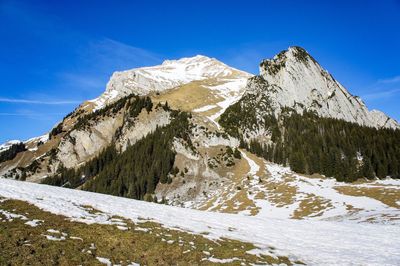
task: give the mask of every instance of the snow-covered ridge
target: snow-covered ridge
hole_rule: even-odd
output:
[[[43,143],[48,141],[49,137],[49,135],[48,134],[44,134],[44,135],[37,137],[32,138],[25,141],[24,143],[28,143],[43,142]]]
[[[161,92],[182,85],[189,83],[193,81],[215,78],[227,78],[235,76],[250,77],[251,75],[245,72],[230,67],[214,58],[210,58],[202,55],[176,60],[166,60],[161,65],[148,67],[137,68],[130,70],[119,72],[114,72],[107,85],[105,93],[90,102],[95,103],[97,109],[124,96],[134,93],[138,95],[146,95],[152,92]]]
[[[41,136],[32,138],[25,141],[15,140],[11,140],[4,143],[0,145],[0,152],[4,151],[8,149],[13,145],[16,144],[23,143],[26,145],[36,144],[39,142],[45,143],[48,139],[48,134],[46,134]]]
[[[400,125],[394,120],[379,111],[369,111],[363,101],[358,97],[352,95],[330,74],[319,65],[317,61],[308,54],[303,48],[297,47],[290,47],[289,49],[278,54],[272,59],[263,60],[260,66],[260,75],[271,85],[276,85],[279,89],[276,93],[270,93],[270,97],[278,109],[283,106],[292,107],[299,110],[305,108],[316,111],[320,116],[337,118],[367,126],[377,127],[400,128]]]
[[[6,143],[0,145],[0,152],[4,151],[10,148],[12,145],[21,143],[21,141],[17,140],[9,140],[11,141],[7,141]]]
[[[254,251],[266,255],[270,246],[276,248],[276,254],[297,258],[309,265],[398,265],[400,261],[400,238],[396,237],[400,234],[400,230],[398,226],[374,224],[360,224],[341,222],[330,222],[278,219],[273,219],[221,213],[205,212],[181,208],[88,192],[4,179],[0,179],[0,196],[8,198],[26,201],[46,211],[65,216],[77,221],[89,223],[107,223],[110,217],[117,215],[138,222],[143,222],[151,220],[170,228],[176,228],[198,234],[202,234],[206,237],[214,239],[223,237],[253,243],[260,249]],[[82,206],[90,206],[104,213],[96,216],[90,213]]]

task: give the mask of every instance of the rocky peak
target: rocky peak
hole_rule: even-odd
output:
[[[369,111],[363,101],[358,97],[351,94],[323,68],[319,64],[305,49],[295,46],[281,52],[271,59],[263,60],[260,65],[260,75],[268,84],[279,88],[276,93],[272,93],[271,97],[278,107],[292,107],[301,112],[305,108],[317,112],[320,116],[341,119],[363,125],[377,127],[381,127],[400,128],[398,123],[381,112],[378,113]]]

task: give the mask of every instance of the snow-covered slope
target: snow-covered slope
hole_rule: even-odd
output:
[[[89,223],[107,223],[108,217],[115,215],[138,222],[144,222],[150,220],[160,223],[164,226],[203,235],[211,239],[222,238],[234,239],[253,243],[260,249],[253,251],[258,254],[268,254],[269,247],[274,247],[275,251],[273,255],[281,255],[299,259],[304,262],[311,265],[398,265],[400,261],[400,237],[400,230],[398,226],[385,225],[357,224],[341,222],[325,222],[277,219],[273,219],[199,211],[168,206],[99,194],[10,180],[0,179],[0,197],[22,200],[35,205],[41,209],[79,221]],[[96,214],[90,213],[84,206],[90,206],[104,213]]]
[[[369,111],[363,101],[358,97],[352,95],[337,81],[312,58],[303,48],[297,47],[290,47],[289,49],[278,54],[272,59],[263,60],[260,66],[260,74],[265,81],[271,86],[275,86],[276,90],[273,92],[268,92],[273,105],[278,112],[281,107],[292,107],[299,111],[305,108],[310,110],[314,110],[321,116],[342,119],[351,122],[355,122],[361,125],[376,127],[400,128],[399,124],[394,120],[379,111]],[[252,89],[251,85],[248,89]]]
[[[198,80],[225,78],[241,76],[246,77],[251,76],[247,73],[230,67],[215,59],[200,55],[192,57],[175,60],[166,60],[161,65],[149,67],[145,67],[119,72],[115,72],[110,79],[107,85],[105,93],[96,99],[92,100],[96,105],[97,109],[124,96],[134,93],[138,95],[147,95],[153,92],[160,92]]]

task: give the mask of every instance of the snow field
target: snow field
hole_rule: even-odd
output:
[[[207,212],[162,205],[129,199],[94,193],[4,179],[0,179],[0,196],[13,199],[26,201],[46,211],[71,218],[73,220],[88,223],[106,223],[110,220],[105,217],[120,216],[135,222],[143,222],[142,218],[160,223],[166,227],[179,229],[197,234],[208,232],[207,238],[214,239],[223,237],[253,243],[263,252],[270,247],[275,247],[277,252],[282,255],[298,259],[312,265],[352,265],[356,264],[365,265],[398,265],[400,261],[400,230],[398,226],[379,224],[360,224],[345,222],[298,220],[264,218],[230,214]],[[80,206],[91,206],[104,214],[95,216]]]

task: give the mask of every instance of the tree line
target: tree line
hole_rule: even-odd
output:
[[[10,160],[14,159],[17,155],[17,154],[26,150],[25,144],[22,142],[18,142],[20,143],[13,144],[7,149],[1,152],[0,153],[0,163]]]
[[[248,117],[249,113],[243,112],[239,104],[229,108],[221,118],[220,123],[228,132],[241,139],[241,146],[258,155],[270,161],[291,167],[293,171],[304,174],[311,174],[318,173],[333,177],[340,181],[351,182],[363,177],[371,179],[376,177],[383,178],[389,176],[393,178],[400,178],[400,130],[381,128],[380,129],[363,126],[337,119],[319,117],[315,113],[305,111],[301,114],[286,110],[277,119],[272,115],[265,115],[262,120],[266,122],[263,126],[269,130],[271,138],[271,142],[261,143],[254,139],[248,142],[244,142],[245,137],[240,123],[242,122],[248,125],[250,121],[256,121],[255,117]]]

